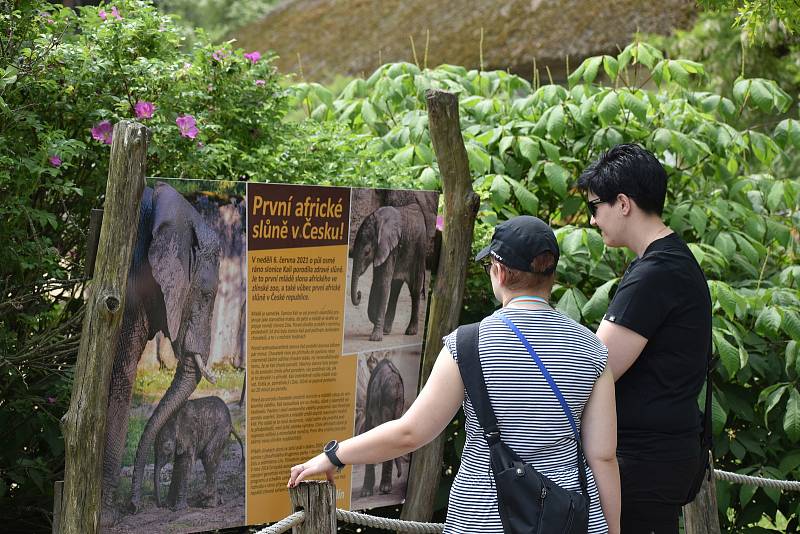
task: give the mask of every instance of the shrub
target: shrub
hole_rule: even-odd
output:
[[[372,153],[366,136],[354,134],[334,124],[287,122],[287,84],[272,66],[272,56],[232,49],[231,43],[214,45],[199,31],[186,52],[181,46],[184,35],[171,18],[160,14],[148,0],[126,0],[75,11],[40,0],[0,3],[0,240],[4,247],[0,278],[0,428],[11,430],[0,449],[0,505],[9,524],[41,525],[52,509],[52,484],[63,468],[63,443],[58,423],[68,404],[72,368],[77,352],[83,307],[85,241],[90,209],[103,206],[112,125],[122,119],[138,119],[152,132],[148,155],[148,174],[157,176],[374,186],[408,181],[408,173]]]
[[[704,65],[690,60],[665,58],[661,50],[638,40],[616,54],[588,58],[569,74],[568,87],[534,84],[505,72],[482,72],[449,65],[423,70],[410,63],[385,64],[367,79],[355,79],[336,97],[314,84],[297,84],[293,101],[317,121],[347,122],[354,132],[370,134],[387,157],[409,168],[419,183],[436,187],[440,176],[428,133],[423,93],[432,86],[459,94],[461,124],[475,188],[481,199],[474,248],[485,246],[496,222],[518,214],[534,214],[554,224],[562,250],[554,296],[558,309],[586,325],[596,325],[606,308],[615,285],[631,258],[625,251],[606,249],[598,231],[589,227],[583,197],[575,187],[577,176],[600,152],[622,142],[638,142],[655,153],[667,169],[670,182],[665,217],[670,226],[686,240],[707,275],[714,306],[713,341],[721,361],[714,373],[713,410],[715,454],[720,469],[784,479],[800,477],[800,393],[799,386],[800,300],[797,229],[800,224],[800,188],[794,163],[800,150],[800,121],[782,117],[792,99],[772,80],[736,78],[728,89],[731,98],[707,90]],[[731,532],[754,527],[797,529],[798,495],[717,482],[722,525]],[[474,320],[494,308],[485,275],[474,265],[468,278],[463,321]],[[750,127],[736,125],[742,113],[748,110],[779,119]],[[457,448],[445,451],[448,458],[456,458]],[[456,442],[464,428],[456,428]]]

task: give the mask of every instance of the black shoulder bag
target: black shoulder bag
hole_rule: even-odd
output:
[[[585,461],[577,428],[567,403],[543,363],[523,335],[509,319],[499,316],[518,337],[528,351],[558,399],[572,427],[576,443],[579,480],[581,492],[566,490],[540,473],[531,465],[526,463],[507,445],[501,439],[499,428],[488,394],[480,362],[478,340],[479,322],[458,328],[457,341],[458,364],[462,378],[489,447],[491,467],[496,485],[499,513],[505,534],[587,534],[588,528],[590,498],[588,493]]]

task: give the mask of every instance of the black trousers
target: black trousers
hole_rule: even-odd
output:
[[[621,516],[621,534],[679,534],[679,518],[683,502],[687,496],[692,478],[699,468],[698,458],[676,461],[659,462],[621,457],[617,457],[620,470],[622,503]]]

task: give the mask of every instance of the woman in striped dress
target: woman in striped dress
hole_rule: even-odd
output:
[[[607,350],[592,332],[551,308],[548,303],[559,253],[557,242],[549,226],[535,217],[518,216],[497,226],[490,245],[478,254],[491,280],[494,294],[504,307],[479,323],[479,354],[490,400],[505,443],[537,470],[566,489],[579,489],[577,456],[571,427],[555,396],[523,345],[497,315],[503,314],[518,327],[536,351],[563,394],[579,427],[586,460],[590,500],[589,532],[619,534],[620,497],[619,474],[616,458],[616,422],[613,378],[606,366]],[[354,463],[375,464],[403,455],[428,443],[446,427],[463,403],[466,420],[466,441],[458,474],[451,488],[445,534],[503,533],[489,461],[488,448],[462,381],[457,362],[456,331],[445,337],[444,346],[422,391],[404,416],[341,443],[331,442],[324,453],[291,468],[289,487],[312,475],[325,473],[330,481],[337,466]]]

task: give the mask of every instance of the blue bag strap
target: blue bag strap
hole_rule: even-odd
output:
[[[576,440],[580,445],[580,436],[571,411],[569,406],[543,362],[542,362],[533,348],[525,337],[511,320],[501,313],[498,316],[516,335],[529,353],[533,360],[539,368],[559,402],[572,428]]]

